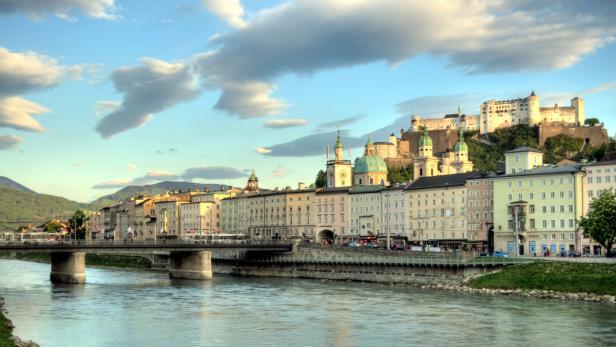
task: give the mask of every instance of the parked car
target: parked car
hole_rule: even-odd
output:
[[[496,257],[507,257],[510,256],[506,253],[502,251],[494,251],[493,256]]]
[[[354,248],[359,247],[362,245],[357,242],[353,242],[355,241],[351,242],[350,242],[345,245],[348,247]]]
[[[404,251],[405,249],[405,245],[403,244],[393,244],[391,247],[392,250],[400,250]]]
[[[368,248],[380,248],[380,245],[377,243],[376,243],[370,242],[372,243],[367,243],[366,246]]]
[[[484,250],[480,252],[480,257],[484,257],[488,256],[488,252],[485,250]]]
[[[571,257],[581,257],[581,253],[578,251],[572,251],[570,252],[569,252],[568,256]]]

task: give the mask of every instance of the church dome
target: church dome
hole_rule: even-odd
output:
[[[366,155],[356,159],[353,170],[354,174],[359,174],[376,172],[380,172],[387,173],[387,166],[384,160],[378,156],[372,155]]]
[[[432,146],[432,140],[428,133],[428,128],[426,127],[423,128],[423,133],[419,140],[419,145],[420,147],[425,146]]]
[[[465,141],[464,139],[464,135],[462,129],[459,130],[458,140],[455,145],[454,147],[454,151],[457,152],[463,151],[468,152],[468,146]]]

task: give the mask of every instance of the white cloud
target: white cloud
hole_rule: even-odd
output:
[[[214,179],[231,179],[245,177],[246,174],[234,168],[223,166],[204,166],[191,168],[185,170],[181,177],[188,180],[199,179],[211,180]]]
[[[94,189],[113,189],[122,188],[130,184],[132,180],[124,179],[115,179],[117,180],[112,180],[103,182],[95,185],[91,188]]]
[[[50,111],[47,108],[35,103],[19,97],[8,97],[6,98],[0,99],[0,127],[8,127],[19,130],[38,132],[42,132],[46,130],[42,125],[33,118],[33,116]]]
[[[2,0],[0,3],[0,13],[9,14],[11,13],[22,12],[36,19],[44,17],[48,15],[54,15],[65,20],[72,21],[77,21],[71,14],[76,10],[80,11],[93,18],[108,20],[114,20],[122,17],[116,13],[118,9],[115,5],[113,0]]]
[[[19,143],[21,143],[22,139],[21,137],[14,135],[3,135],[5,136],[0,136],[0,150],[16,150],[18,147]]]
[[[127,167],[127,171],[130,172],[136,171],[138,167],[134,164],[128,164]]]
[[[235,28],[240,28],[245,27],[246,23],[242,18],[244,15],[244,10],[241,4],[240,0],[201,0],[206,8],[224,21],[231,26]]]
[[[107,138],[132,128],[140,127],[152,119],[155,113],[160,112],[176,104],[195,98],[200,92],[197,81],[191,72],[190,66],[182,63],[171,63],[150,58],[141,59],[142,66],[132,67],[120,67],[114,71],[112,77],[115,87],[119,92],[124,93],[124,98],[118,109],[104,116],[99,122],[96,129],[102,137]]]
[[[22,53],[12,52],[5,48],[0,47],[0,96],[9,96],[31,91],[37,89],[51,87],[59,83],[62,77],[71,68],[59,65],[58,61],[50,57],[32,52],[26,52]]]
[[[272,85],[262,82],[254,82],[232,83],[227,82],[222,84],[222,93],[215,107],[242,118],[248,118],[279,114],[289,106],[282,101],[272,98],[270,95],[273,89]]]
[[[105,114],[117,111],[120,107],[122,103],[115,101],[104,100],[102,101],[98,101],[95,105],[95,113],[97,118],[101,117]]]
[[[265,127],[276,129],[294,127],[303,126],[309,124],[308,120],[304,119],[268,119],[264,124]]]
[[[284,166],[280,165],[279,165],[273,170],[272,175],[276,177],[283,177],[287,176],[289,172]]]
[[[254,150],[258,153],[261,154],[266,154],[271,152],[273,150],[266,148],[262,147],[258,147]]]
[[[308,75],[324,70],[380,62],[386,62],[392,66],[421,55],[428,55],[441,61],[446,65],[471,73],[528,71],[565,68],[576,63],[583,57],[614,40],[616,7],[608,2],[594,2],[590,3],[537,1],[436,1],[361,0],[353,1],[297,0],[258,12],[241,30],[216,35],[211,41],[220,46],[218,50],[195,56],[195,61],[204,77],[210,84],[224,90],[216,107],[245,118],[280,112],[283,103],[269,96],[274,79],[290,74]],[[251,100],[267,96],[267,106],[256,112],[249,105]],[[244,83],[261,84],[261,88],[245,88],[238,92],[233,90]]]

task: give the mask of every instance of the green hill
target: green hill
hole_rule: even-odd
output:
[[[616,150],[616,140],[611,137],[609,143],[596,147],[584,147],[584,140],[561,134],[547,139],[543,146],[538,145],[538,128],[525,125],[519,125],[504,129],[499,129],[495,132],[480,138],[476,132],[469,132],[465,134],[469,148],[469,159],[474,162],[476,170],[483,172],[493,171],[497,169],[497,163],[504,160],[504,153],[518,147],[525,146],[539,149],[544,152],[544,163],[554,164],[564,159],[578,160],[584,158],[591,160],[602,160],[605,152]]]
[[[11,188],[24,192],[35,193],[34,191],[8,178],[9,177],[0,176],[0,187],[4,187]]]
[[[0,186],[0,231],[14,230],[20,226],[29,224],[36,225],[58,216],[67,219],[69,215],[72,215],[76,210],[87,207],[86,205],[60,197],[32,192],[19,190],[5,186]]]

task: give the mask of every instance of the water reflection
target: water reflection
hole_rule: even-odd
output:
[[[313,346],[436,345],[550,345],[569,346],[613,344],[616,334],[612,318],[616,313],[616,306],[508,297],[496,297],[422,290],[357,283],[318,281],[314,280],[247,278],[217,276],[211,281],[170,280],[166,273],[129,271],[88,268],[86,285],[52,285],[49,281],[49,265],[0,259],[0,273],[4,275],[0,285],[0,294],[5,297],[9,315],[16,323],[16,333],[25,339],[32,339],[44,346],[166,346],[305,345]]]

